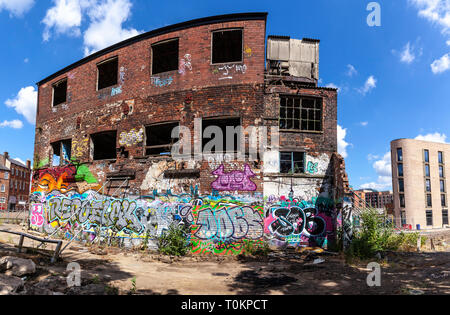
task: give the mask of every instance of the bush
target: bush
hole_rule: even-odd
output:
[[[384,251],[389,251],[410,250],[417,247],[417,241],[420,236],[419,233],[396,233],[392,224],[385,222],[383,217],[379,215],[375,209],[366,209],[360,214],[361,223],[361,227],[358,231],[354,232],[353,239],[347,254],[361,258],[372,258],[377,252]]]
[[[267,242],[257,242],[248,240],[244,240],[244,255],[261,256],[267,256],[269,253],[271,251]]]
[[[187,253],[189,248],[190,242],[187,241],[188,236],[190,231],[186,227],[182,226],[170,226],[169,230],[163,232],[161,236],[158,238],[157,243],[158,249],[160,253],[171,256],[185,256]]]

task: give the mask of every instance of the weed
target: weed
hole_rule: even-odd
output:
[[[171,256],[185,256],[188,251],[190,243],[186,241],[189,232],[189,228],[182,226],[170,226],[168,230],[163,232],[161,236],[157,240],[158,249],[160,253]]]

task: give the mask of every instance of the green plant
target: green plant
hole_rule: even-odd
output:
[[[133,295],[136,294],[137,290],[136,281],[136,277],[133,277],[131,280],[132,287],[131,288],[129,292],[129,295]]]
[[[267,256],[270,252],[271,251],[267,242],[257,242],[248,240],[244,240],[244,255],[261,256]]]
[[[389,251],[410,250],[417,247],[417,241],[420,236],[418,233],[396,233],[392,223],[387,223],[382,216],[380,216],[376,210],[369,207],[360,213],[361,226],[360,229],[354,232],[353,239],[348,251],[347,254],[351,256],[355,256],[361,258],[372,258],[377,252],[384,251]]]
[[[113,286],[106,285],[105,287],[105,291],[107,295],[119,295],[119,289]]]
[[[181,225],[177,226],[170,226],[168,230],[163,232],[161,236],[157,240],[157,244],[159,252],[166,255],[175,256],[185,256],[188,251],[190,243],[186,240],[189,232],[189,228],[188,228]]]

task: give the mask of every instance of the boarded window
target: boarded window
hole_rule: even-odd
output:
[[[67,102],[67,79],[65,79],[60,81],[53,85],[53,106],[56,106]]]
[[[179,62],[179,40],[177,39],[156,44],[152,46],[152,74],[157,74],[172,71],[178,70]]]
[[[92,135],[91,135],[93,151],[92,155],[94,160],[114,160],[117,156],[116,152],[117,131],[107,131],[109,132],[104,132]]]
[[[240,151],[241,147],[241,134],[242,130],[238,129],[241,125],[241,118],[216,118],[214,119],[204,119],[202,122],[202,136],[203,150],[209,151],[206,153],[234,152]],[[212,146],[213,142],[218,145]],[[220,141],[220,136],[222,136],[222,141]]]
[[[116,85],[118,82],[118,58],[116,57],[114,58],[106,61],[99,64],[98,65],[98,90],[99,90]]]
[[[243,33],[240,29],[238,30],[224,30],[213,32],[212,37],[212,64],[220,63],[224,63],[239,62],[243,61]]]
[[[146,156],[161,156],[165,155],[166,156],[171,155],[172,146],[179,140],[172,138],[172,132],[175,128],[179,126],[179,122],[170,122],[172,123],[167,123],[151,125],[146,127]]]
[[[53,152],[52,165],[55,166],[60,166],[69,164],[71,160],[71,151],[72,141],[70,140],[65,140],[61,141],[55,142],[51,144]]]
[[[300,174],[305,173],[305,154],[302,152],[284,152],[280,153],[280,173],[285,174]]]
[[[280,130],[317,131],[322,131],[322,99],[300,97],[294,96],[281,96],[280,113]]]

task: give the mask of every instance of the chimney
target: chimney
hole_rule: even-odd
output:
[[[8,152],[4,152],[4,158],[6,163],[6,160],[10,159],[9,158],[9,153]]]
[[[27,169],[31,169],[31,162],[28,158],[26,165],[27,165]]]

